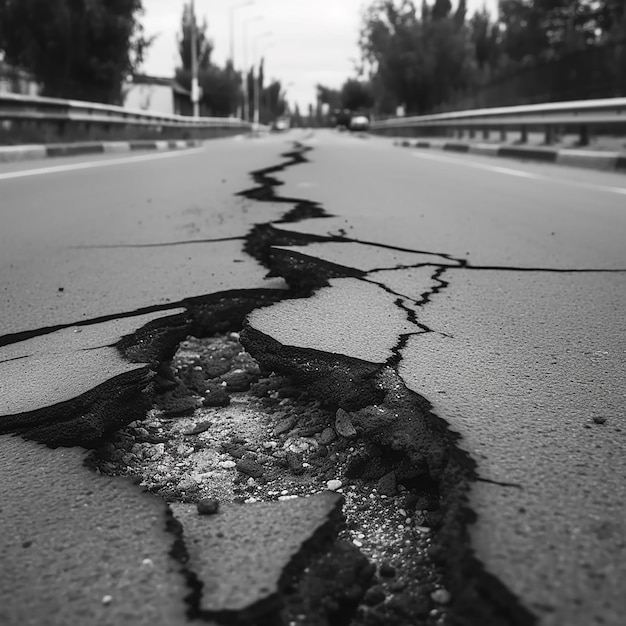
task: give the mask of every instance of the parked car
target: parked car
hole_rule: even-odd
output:
[[[289,124],[287,120],[285,119],[277,119],[272,126],[272,130],[280,132],[285,131],[289,129]]]
[[[361,131],[368,130],[369,126],[369,120],[367,116],[363,115],[355,115],[350,120],[349,127],[351,131]]]

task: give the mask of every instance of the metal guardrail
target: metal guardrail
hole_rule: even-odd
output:
[[[575,127],[579,134],[579,145],[588,145],[592,128],[610,128],[621,126],[626,130],[626,98],[603,99],[480,109],[419,116],[412,116],[371,122],[370,128],[372,132],[384,134],[401,134],[418,135],[422,129],[442,129],[456,131],[462,135],[464,131],[469,131],[471,137],[478,130],[488,131],[499,128],[504,141],[508,130],[519,129],[521,144],[526,142],[529,129],[545,128],[545,143],[551,144],[559,130]]]
[[[77,135],[95,135],[111,139],[124,135],[148,137],[164,137],[183,132],[188,136],[211,136],[246,132],[252,129],[252,124],[237,118],[213,117],[194,117],[164,114],[128,109],[118,106],[87,102],[7,93],[0,93],[0,144],[2,134],[12,133],[18,135],[29,130],[29,135],[35,135],[38,129],[40,133],[58,139],[71,138]]]

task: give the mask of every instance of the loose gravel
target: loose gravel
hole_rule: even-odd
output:
[[[344,494],[346,526],[339,538],[349,541],[376,566],[376,576],[352,622],[355,626],[443,624],[450,596],[428,554],[433,535],[432,520],[436,518],[432,494],[409,489],[386,476],[377,479],[355,478],[349,470],[365,453],[372,456],[372,444],[359,438],[348,413],[340,409],[333,412],[282,376],[260,370],[256,362],[240,345],[237,332],[200,339],[189,337],[181,345],[171,365],[171,377],[164,378],[154,407],[144,420],[117,431],[94,455],[95,470],[108,475],[136,476],[146,488],[170,502],[196,503],[201,514],[216,512],[220,503],[283,500],[330,490]],[[296,626],[311,624],[307,615],[292,612],[287,622]]]

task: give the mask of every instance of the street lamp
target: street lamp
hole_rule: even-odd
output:
[[[229,9],[229,13],[230,49],[230,54],[229,54],[231,62],[234,68],[235,63],[234,58],[234,41],[235,37],[234,30],[234,14],[237,9],[244,8],[250,6],[254,4],[254,0],[247,0],[247,1],[238,3],[230,6]]]
[[[263,58],[263,53],[257,57],[257,43],[262,39],[272,35],[272,31],[266,31],[256,37],[253,41],[253,65],[259,65],[254,78],[254,109],[253,120],[254,124],[259,124],[260,112],[260,92],[261,88],[260,81],[260,58]],[[273,45],[270,43],[263,49],[265,50]]]
[[[191,71],[192,75],[191,90],[191,98],[193,106],[193,117],[199,117],[199,95],[198,72],[197,43],[197,36],[194,0],[190,0],[191,26]]]
[[[244,120],[249,122],[249,104],[248,83],[247,76],[248,78],[247,55],[247,28],[250,23],[264,19],[259,15],[257,16],[253,16],[245,19],[243,23],[243,55],[244,59],[243,66],[244,71],[243,74],[243,84],[244,106]]]

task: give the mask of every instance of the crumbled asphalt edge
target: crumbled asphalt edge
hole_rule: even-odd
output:
[[[295,553],[283,570],[277,587],[276,592],[249,606],[244,611],[214,611],[202,610],[198,605],[189,612],[189,617],[216,621],[220,624],[236,624],[260,626],[275,626],[282,623],[280,613],[283,608],[282,594],[293,578],[298,576],[307,566],[312,556],[322,554],[331,548],[339,532],[344,525],[344,518],[342,510],[344,502],[340,497],[327,518],[301,546],[299,551]]]
[[[190,334],[200,338],[211,334],[240,328],[245,315],[254,309],[274,302],[283,296],[279,290],[260,289],[256,290],[235,290],[186,299],[177,304],[187,309],[187,313],[168,316],[153,320],[133,333],[122,338],[114,345],[123,356],[132,363],[145,363],[144,367],[114,377],[81,395],[64,402],[27,412],[3,416],[0,426],[0,434],[12,432],[52,447],[80,445],[89,448],[97,446],[105,436],[134,421],[142,420],[153,405],[154,394],[158,391],[159,377],[168,377],[168,365],[182,340]]]
[[[367,434],[393,457],[401,455],[412,464],[427,466],[429,479],[437,485],[442,514],[430,556],[444,570],[445,582],[453,597],[445,619],[451,625],[529,626],[538,620],[502,582],[488,572],[474,554],[470,542],[469,527],[476,519],[476,514],[469,506],[469,491],[477,476],[475,461],[458,444],[461,436],[450,430],[447,423],[432,412],[432,405],[423,397],[404,387],[395,398],[385,383],[385,374],[381,367],[344,356],[283,345],[245,323],[240,338],[242,345],[262,367],[286,374],[327,404],[350,411],[377,404],[399,410],[406,420],[418,415],[420,424],[416,439],[402,437],[394,438],[391,430],[382,429]],[[328,284],[329,277],[357,276],[358,272],[329,263],[308,261],[270,248],[277,245],[301,245],[316,241],[347,241],[344,237],[327,237],[311,236],[274,229],[271,224],[257,226],[248,237],[245,250],[270,269],[270,274],[284,276],[293,292],[310,295],[317,289]],[[258,201],[285,202],[295,205],[291,212],[291,221],[313,217],[316,212],[320,218],[329,216],[318,203],[300,198],[284,198],[276,195],[275,188],[283,184],[271,175],[306,161],[305,153],[312,148],[296,144],[295,150],[283,155],[289,160],[282,164],[253,172],[252,176],[259,186],[239,194]],[[414,304],[425,305],[433,295],[447,287],[447,282],[441,278],[447,267],[439,265],[432,276],[439,284]],[[395,367],[401,358],[401,349],[408,339],[406,335],[401,337],[387,366]],[[413,311],[403,307],[409,321],[416,322]],[[419,332],[432,332],[422,326]]]
[[[184,530],[182,525],[175,517],[170,507],[168,505],[166,520],[165,529],[174,539],[169,554],[180,566],[180,571],[190,592],[183,598],[186,605],[186,616],[190,621],[194,619],[198,616],[198,609],[201,600],[203,584],[196,574],[188,566],[190,556],[184,538]]]

